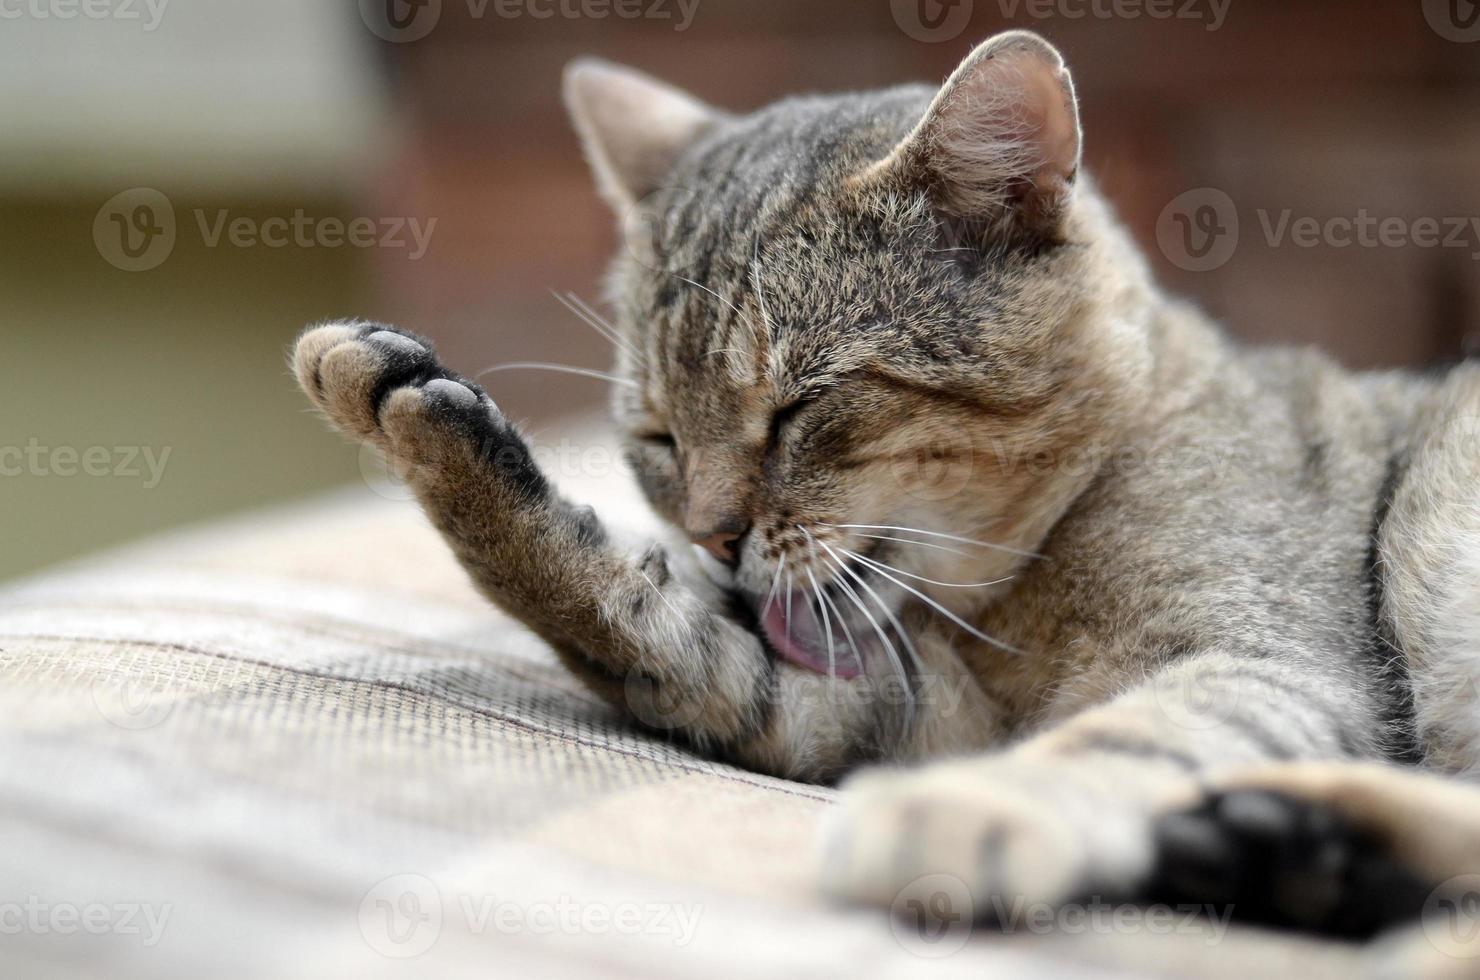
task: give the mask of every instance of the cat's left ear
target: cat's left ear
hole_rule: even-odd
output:
[[[659,187],[684,150],[725,115],[676,88],[632,69],[593,58],[582,58],[567,67],[564,78],[565,100],[602,193],[617,210],[624,210]]]
[[[996,36],[975,48],[946,82],[915,129],[885,158],[863,175],[864,180],[902,180],[929,190],[943,214],[988,228],[1022,231],[1044,240],[1058,240],[1080,166],[1081,130],[1072,79],[1058,50],[1036,34],[1015,30]]]

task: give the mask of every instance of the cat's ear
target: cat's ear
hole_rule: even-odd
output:
[[[723,115],[680,90],[634,70],[597,59],[582,58],[567,66],[564,78],[565,100],[602,193],[618,209],[626,208],[659,187],[683,150]]]
[[[897,179],[928,187],[943,214],[990,228],[1012,227],[1052,241],[1058,238],[1080,164],[1081,132],[1072,79],[1057,49],[1037,35],[1026,31],[1010,31],[996,36],[976,47],[948,79],[913,132],[864,177],[871,179]]]

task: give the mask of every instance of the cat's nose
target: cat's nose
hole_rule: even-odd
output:
[[[690,532],[690,537],[693,542],[703,548],[721,562],[732,568],[738,565],[738,553],[739,543],[748,527],[737,530],[728,529],[712,529],[701,532]]]

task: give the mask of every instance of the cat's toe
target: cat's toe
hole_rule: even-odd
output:
[[[307,394],[341,429],[362,439],[377,440],[380,434],[379,414],[389,394],[404,386],[417,385],[445,376],[429,343],[415,335],[379,324],[345,323],[320,326],[306,331],[295,346],[293,361],[295,374]]]
[[[325,355],[336,346],[355,339],[359,332],[354,324],[333,323],[311,327],[304,331],[296,342],[290,359],[294,373],[300,386],[316,404],[321,404],[322,398],[321,364]]]
[[[1089,836],[1080,832],[1050,800],[1005,780],[996,783],[959,778],[944,764],[907,775],[870,775],[853,783],[824,838],[823,885],[835,897],[854,903],[896,908],[927,899],[916,891],[955,893],[952,908],[980,920],[993,920],[1018,902],[1058,903],[1090,888]]]
[[[510,425],[488,395],[477,385],[458,377],[445,374],[425,381],[401,386],[386,396],[378,417],[392,450],[398,455],[415,462],[430,463],[454,453],[461,457],[470,455],[497,461],[500,453],[513,448],[523,457],[522,446]]]
[[[1391,925],[1417,918],[1431,888],[1390,856],[1377,840],[1357,829],[1332,806],[1283,793],[1247,789],[1213,794],[1196,807],[1163,816],[1155,827],[1157,864],[1146,898],[1170,904],[1210,904],[1229,909],[1240,920],[1365,939]]]

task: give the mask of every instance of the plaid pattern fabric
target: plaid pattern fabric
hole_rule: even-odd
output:
[[[1358,975],[1360,950],[1233,928],[1227,936],[1068,924],[934,945],[881,913],[829,907],[813,889],[815,830],[836,794],[720,765],[638,733],[569,678],[537,639],[479,599],[412,503],[386,501],[364,491],[159,541],[0,590],[0,977],[479,977],[765,977],[814,975],[1025,977]]]

